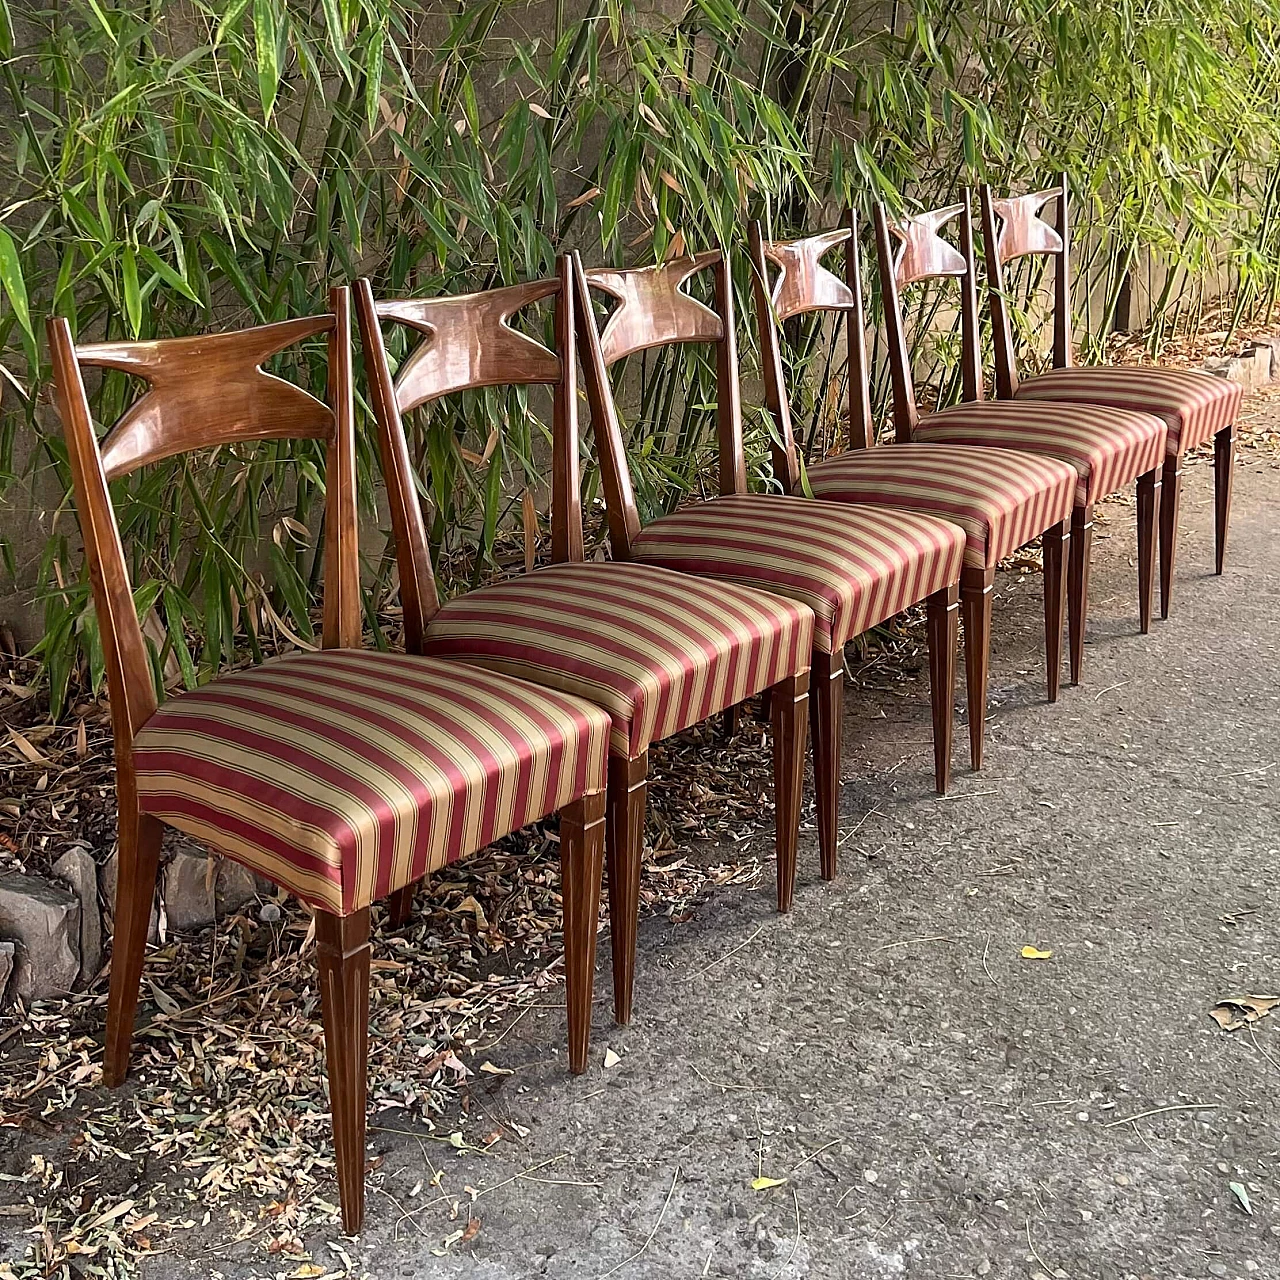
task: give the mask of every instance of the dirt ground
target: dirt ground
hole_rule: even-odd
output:
[[[1280,771],[1280,469],[1260,454],[1239,466],[1229,568],[1213,578],[1211,468],[1188,469],[1174,616],[1138,637],[1132,505],[1109,503],[1097,536],[1084,685],[1044,703],[1039,576],[1004,572],[998,579],[987,766],[979,776],[960,765],[950,797],[931,793],[928,707],[923,684],[868,676],[848,693],[840,878],[823,885],[812,830],[803,837],[795,911],[776,916],[769,879],[721,888],[686,920],[652,918],[641,929],[635,1024],[620,1030],[609,1019],[607,943],[601,949],[592,1066],[583,1079],[566,1076],[558,991],[510,1025],[480,1057],[505,1074],[476,1073],[458,1150],[385,1113],[373,1119],[368,1226],[360,1240],[313,1232],[307,1261],[268,1257],[254,1241],[143,1261],[143,1277],[593,1277],[1009,1277],[1117,1280],[1280,1276],[1280,1013],[1227,1035],[1207,1015],[1223,996],[1280,993],[1277,777]],[[478,1150],[495,1126],[505,1139]]]

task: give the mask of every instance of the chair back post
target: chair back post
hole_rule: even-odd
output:
[[[572,254],[573,308],[575,332],[583,350],[584,375],[606,504],[606,513],[613,559],[620,561],[630,561],[632,544],[639,535],[641,527],[620,427],[599,332],[593,313],[586,274],[579,251]]]
[[[360,587],[353,373],[352,362],[350,289],[343,286],[331,289],[329,302],[335,321],[328,338],[328,402],[335,416],[335,427],[326,462],[326,527],[325,531],[322,642],[324,648],[361,648],[363,612]]]
[[[717,380],[717,420],[719,483],[721,497],[748,492],[741,412],[740,386],[736,339],[736,319],[733,285],[728,252],[723,249],[713,267],[715,301],[724,331],[716,344]]]
[[[758,219],[752,219],[748,228],[749,249],[766,406],[774,422],[777,438],[770,441],[774,473],[785,493],[792,494],[798,489],[800,476],[797,447],[794,436],[789,400],[781,359],[781,346],[775,307],[769,284],[761,224]]]
[[[870,395],[870,379],[869,358],[866,342],[865,317],[861,271],[861,256],[856,213],[851,207],[848,212],[849,237],[845,249],[845,280],[853,299],[845,314],[849,410],[848,414],[847,447],[851,449],[870,448],[876,443]]]
[[[1070,252],[1069,195],[1068,174],[1064,171],[1061,175],[1061,193],[1059,198],[1056,225],[1061,242],[1061,248],[1057,256],[1054,279],[1054,317],[1053,368],[1069,368],[1072,363]]]
[[[960,215],[960,239],[965,268],[961,281],[962,377],[962,397],[965,402],[981,401],[984,396],[982,370],[980,320],[977,287],[975,249],[972,222],[972,192],[966,186],[962,191],[963,206]]]
[[[379,447],[398,564],[406,650],[414,655],[423,653],[428,623],[441,606],[427,536],[408,446],[377,309],[369,279],[361,277],[356,283],[356,308],[371,401],[378,428]]]
[[[877,202],[874,215],[878,266],[881,283],[886,339],[892,384],[895,437],[898,443],[912,442],[919,415],[907,343],[897,276],[898,265],[890,234],[887,212],[883,203]]]
[[[989,308],[991,319],[997,399],[1011,399],[1017,394],[1018,378],[1010,312],[1005,287],[1004,272],[994,206],[990,186],[984,183],[980,189],[980,201]]]
[[[581,498],[580,444],[578,418],[578,395],[577,354],[574,318],[574,275],[572,261],[567,253],[558,259],[557,270],[560,286],[555,302],[554,325],[556,348],[560,360],[561,376],[553,391],[553,413],[551,521],[553,563],[581,562],[585,559]]]

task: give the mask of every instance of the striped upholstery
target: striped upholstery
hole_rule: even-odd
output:
[[[965,565],[981,569],[992,567],[1011,552],[1070,515],[1077,481],[1073,467],[1056,459],[1006,450],[914,443],[851,450],[816,464],[807,473],[812,494],[822,500],[904,508],[934,514],[955,522],[966,532]]]
[[[815,613],[814,649],[836,654],[849,639],[959,579],[965,539],[962,529],[946,520],[905,511],[886,511],[777,495],[749,494],[715,498],[685,507],[644,527],[632,548],[636,559],[689,573],[736,582],[801,601]]]
[[[314,907],[346,915],[605,784],[609,717],[597,707],[475,668],[402,655],[335,649],[287,658],[229,675],[163,704],[137,735],[134,746],[141,809],[276,881]]]
[[[1163,367],[1097,366],[1053,370],[1019,385],[1018,398],[1064,402],[1086,402],[1155,414],[1165,421],[1168,429],[1167,454],[1173,458],[1213,437],[1218,431],[1235,423],[1242,401],[1242,387],[1223,378],[1197,371]]]
[[[953,406],[922,418],[916,430],[917,439],[924,442],[994,446],[1049,455],[1072,464],[1079,476],[1075,503],[1085,505],[1125,487],[1163,462],[1166,436],[1165,422],[1154,415],[1093,404],[1051,405],[1034,401],[1001,400],[971,402]]]
[[[585,698],[608,710],[612,720],[611,750],[632,759],[656,742],[809,667],[812,644],[813,616],[799,604],[725,583],[695,580],[651,566],[619,563],[555,564],[449,601],[430,623],[425,652],[432,656],[459,658]]]

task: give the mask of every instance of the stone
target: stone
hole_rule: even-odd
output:
[[[1247,391],[1255,390],[1270,383],[1272,376],[1272,352],[1270,347],[1253,346],[1238,356],[1216,357],[1206,361],[1204,367],[1207,372],[1239,384]]]
[[[0,936],[16,942],[11,995],[26,1002],[68,993],[75,984],[80,972],[79,942],[80,926],[80,908],[76,896],[41,879],[19,874],[0,875]]]
[[[115,849],[99,870],[99,890],[109,916],[114,915],[118,874],[118,849]],[[155,944],[159,938],[159,917],[156,905],[153,900],[151,915],[149,921],[147,941]],[[111,929],[114,925],[113,917]]]
[[[220,858],[215,888],[215,907],[219,916],[235,911],[258,896],[259,890],[257,877],[249,870],[231,859]]]
[[[15,962],[15,944],[11,941],[0,941],[0,1007],[3,1007],[7,987]]]
[[[210,876],[209,854],[195,845],[180,847],[164,870],[162,895],[169,928],[181,931],[200,927],[213,923],[216,913],[215,888],[216,867],[214,875]]]
[[[103,964],[102,920],[98,900],[98,877],[96,863],[87,849],[81,844],[68,850],[53,866],[54,875],[68,884],[80,903],[80,931],[79,936],[80,980],[87,983],[96,977]]]

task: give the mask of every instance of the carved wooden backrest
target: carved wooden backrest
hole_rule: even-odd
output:
[[[327,647],[358,647],[361,633],[349,292],[340,288],[331,292],[332,313],[230,333],[142,342],[75,345],[68,321],[58,316],[47,321],[56,399],[63,425],[105,657],[124,813],[133,799],[132,740],[158,705],[145,645],[135,610],[126,560],[107,483],[140,466],[198,448],[274,438],[319,438],[328,442],[323,643]],[[147,382],[147,389],[98,443],[82,375],[83,367],[101,367],[133,373]],[[329,338],[327,403],[259,367],[266,359],[309,337],[326,333]]]
[[[895,431],[899,442],[911,441],[919,415],[908,350],[901,291],[915,282],[939,278],[959,279],[961,302],[963,400],[978,401],[983,394],[970,193],[966,188],[962,203],[891,221],[884,205],[878,202],[875,213],[876,239],[893,394]],[[943,239],[940,232],[947,223],[959,218],[958,248]]]
[[[984,185],[980,191],[987,278],[994,341],[997,396],[1005,399],[1017,393],[1018,381],[1011,317],[1005,289],[1004,264],[1024,255],[1045,255],[1053,257],[1053,367],[1068,368],[1072,361],[1068,192],[1068,178],[1065,173],[1055,188],[1003,199],[993,198],[990,188]],[[1042,216],[1046,206],[1057,200],[1056,226]]]
[[[428,624],[440,604],[402,416],[422,405],[456,392],[496,386],[549,385],[553,387],[552,553],[555,561],[583,559],[576,403],[576,353],[572,309],[572,267],[566,255],[555,278],[464,295],[394,301],[375,301],[369,280],[361,279],[356,286],[357,310],[388,491],[400,575],[407,648],[420,653]],[[557,352],[511,326],[511,321],[520,311],[550,296],[556,299],[555,330]],[[417,331],[422,336],[393,378],[381,328],[384,319]]]
[[[821,259],[835,248],[850,241],[853,231],[848,226],[789,241],[771,241],[762,239],[759,221],[753,221],[748,233],[753,242],[758,239],[763,256],[777,271],[769,296],[774,317],[779,324],[802,314],[826,310],[849,310],[857,305],[850,285],[824,266]]]
[[[717,349],[717,427],[720,493],[727,494],[746,492],[746,471],[742,437],[733,294],[725,253],[715,249],[647,267],[622,270],[607,268],[585,269],[575,252],[578,333],[584,349],[586,379],[605,492],[613,555],[625,560],[640,527],[620,427],[608,374],[609,366],[628,355],[676,343],[712,343]],[[713,272],[715,309],[690,296],[682,287],[693,275],[708,268]],[[602,331],[598,328],[589,290],[595,288],[609,295],[617,302]]]

